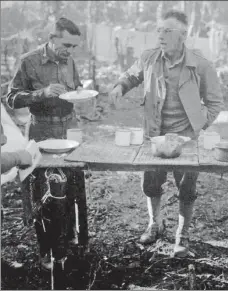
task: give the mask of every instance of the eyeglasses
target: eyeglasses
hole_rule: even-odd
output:
[[[172,28],[164,28],[166,29],[162,28],[158,28],[157,30],[157,34],[158,32],[159,34],[163,32],[166,34],[169,34],[173,31],[182,31],[184,30]],[[185,30],[183,31],[185,32]]]
[[[78,46],[79,45],[74,45],[66,43],[64,43],[63,46],[65,46],[67,48],[72,48],[70,47],[74,48]]]

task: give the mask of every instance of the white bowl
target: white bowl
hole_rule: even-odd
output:
[[[71,140],[61,139],[46,139],[48,140],[41,141],[37,143],[39,147],[39,148],[48,153],[58,153],[58,154],[67,152],[79,146],[79,142]]]

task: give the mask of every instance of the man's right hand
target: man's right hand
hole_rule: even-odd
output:
[[[56,97],[62,94],[67,92],[65,88],[62,84],[50,84],[49,86],[44,89],[44,94],[46,98]]]
[[[117,104],[120,98],[123,96],[122,91],[122,86],[120,85],[118,85],[110,92],[109,97],[110,104],[115,106],[116,108],[117,106]]]

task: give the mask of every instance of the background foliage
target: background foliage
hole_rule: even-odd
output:
[[[221,81],[227,88],[227,64],[228,60],[227,55],[227,42],[228,21],[227,17],[228,11],[228,1],[1,1],[1,31],[2,39],[1,62],[2,66],[1,77],[2,83],[8,82],[12,77],[20,55],[34,48],[47,40],[49,30],[56,18],[63,16],[67,17],[76,22],[80,27],[83,33],[83,49],[79,58],[90,61],[93,56],[88,49],[86,29],[90,23],[103,24],[113,27],[126,28],[139,31],[153,31],[156,25],[156,21],[160,16],[162,12],[171,8],[177,8],[181,9],[187,13],[190,23],[189,32],[189,36],[209,37],[212,39],[211,43],[214,43],[214,36],[215,32],[221,32],[224,45],[218,59],[215,64],[221,77]],[[3,96],[6,90],[3,87]]]

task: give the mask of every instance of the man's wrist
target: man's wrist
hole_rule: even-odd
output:
[[[35,91],[32,91],[32,96],[31,101],[32,103],[42,101],[45,99],[45,88],[41,89]]]

